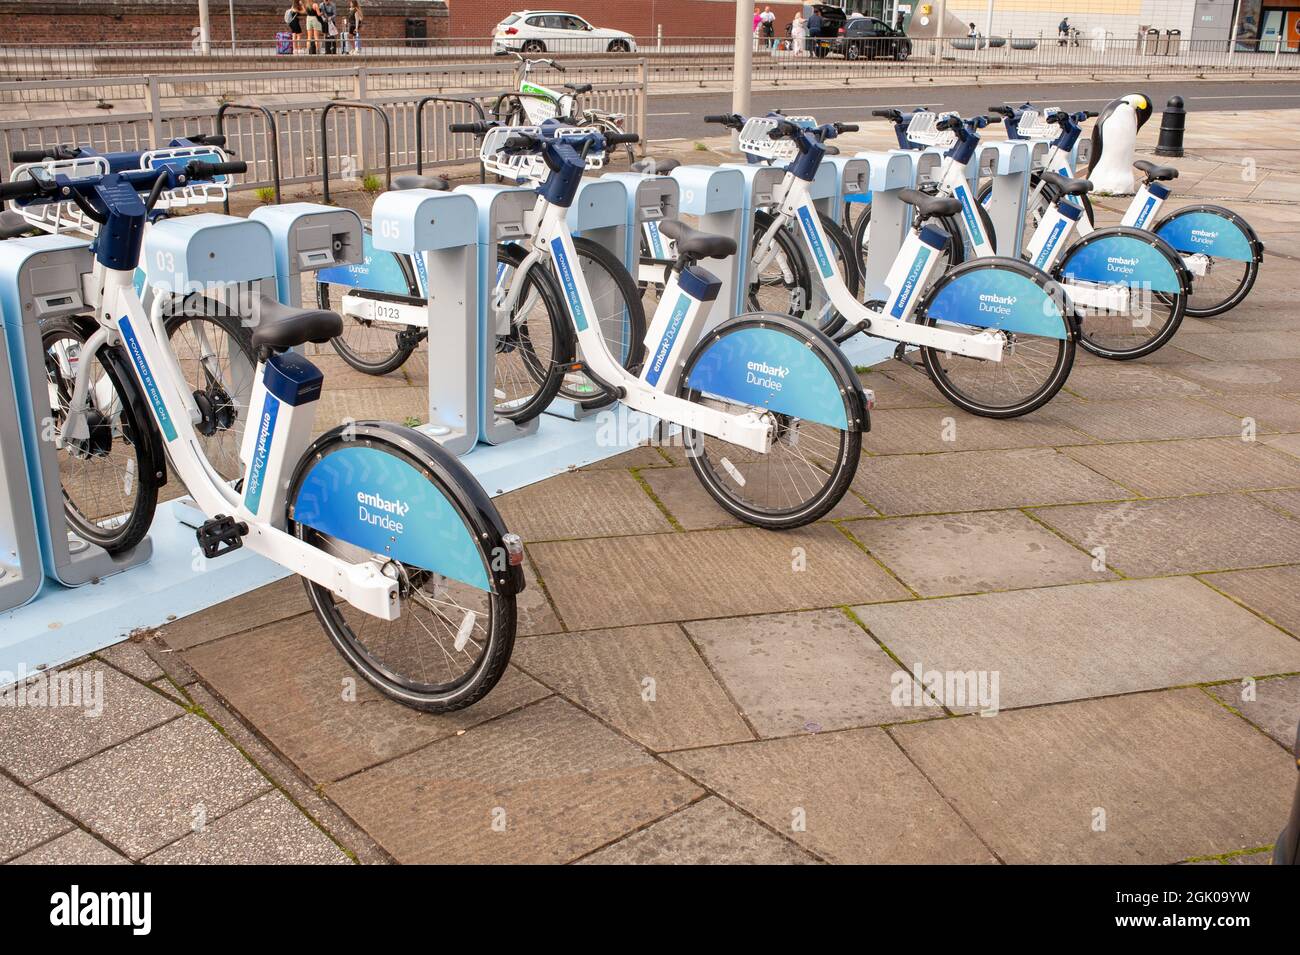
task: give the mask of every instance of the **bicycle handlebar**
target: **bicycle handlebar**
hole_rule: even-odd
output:
[[[493,122],[489,122],[475,121],[476,122],[456,123],[451,123],[448,127],[449,131],[453,133],[468,134],[479,136],[485,135],[490,129],[494,128],[497,124]]]
[[[895,108],[872,109],[871,115],[874,117],[885,118],[897,123],[902,118],[902,112]]]
[[[215,163],[198,160],[192,160],[185,166],[184,174],[188,179],[207,180],[213,179],[220,175],[235,174],[241,174],[247,172],[247,163],[242,160],[233,160]]]
[[[731,129],[740,130],[744,125],[744,119],[738,114],[733,113],[729,114],[713,114],[704,116],[704,123],[719,124]]]
[[[16,150],[11,153],[11,161],[18,163],[35,163],[53,159],[58,160],[74,159],[81,155],[80,147],[61,145],[27,150]]]
[[[8,201],[17,199],[34,198],[44,194],[45,188],[43,184],[33,179],[14,181],[0,184],[0,200]]]
[[[602,134],[606,145],[636,144],[640,142],[640,138],[638,134],[632,133],[612,133],[606,132]]]

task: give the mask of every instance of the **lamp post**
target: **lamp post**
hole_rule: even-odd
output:
[[[732,112],[747,117],[750,111],[750,95],[752,59],[754,0],[736,0],[735,39]],[[733,130],[732,139],[733,149],[738,146],[739,133]]]
[[[199,0],[199,36],[200,52],[205,56],[210,54],[211,50],[210,44],[211,32],[210,14],[208,0]]]
[[[1236,40],[1241,12],[1242,0],[1237,0],[1235,7],[1229,35],[1227,61],[1232,62],[1236,44]]]
[[[234,5],[234,0],[228,0],[230,25],[230,31],[231,47],[232,51],[237,50],[236,31],[236,25]]]

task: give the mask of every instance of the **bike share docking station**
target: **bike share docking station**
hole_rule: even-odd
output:
[[[41,319],[85,313],[81,285],[94,265],[87,241],[63,235],[47,235],[0,242],[0,299],[27,464],[39,556],[34,559],[49,581],[33,601],[0,617],[0,672],[31,671],[37,665],[55,665],[121,640],[133,631],[205,609],[287,575],[286,569],[242,548],[214,563],[201,557],[193,527],[203,520],[185,499],[161,502],[146,538],[132,550],[113,557],[69,532],[59,483],[57,449],[39,430],[49,424],[51,400],[40,328]],[[348,210],[306,205],[258,210],[271,223],[207,213],[162,220],[148,226],[141,255],[142,279],[154,297],[204,294],[256,322],[259,297],[275,298],[274,282],[291,298],[293,285],[278,280],[277,260],[300,282],[301,273],[323,266],[359,261],[362,242],[360,220]],[[17,495],[8,467],[15,442],[6,441],[0,453],[8,499]],[[0,612],[11,607],[4,578],[0,578]],[[0,379],[0,417],[5,416],[4,381]],[[81,356],[63,352],[51,360],[77,361]],[[131,362],[130,352],[121,347],[114,360]],[[30,558],[20,556],[26,583]],[[157,449],[158,467],[167,467],[162,449]],[[125,363],[119,375],[130,377]]]
[[[574,403],[558,397],[546,412],[521,425],[497,414],[495,393],[498,323],[504,316],[495,305],[512,272],[497,256],[501,243],[524,242],[535,232],[536,191],[532,187],[469,183],[450,192],[416,189],[387,192],[375,200],[371,239],[375,252],[410,256],[424,271],[423,291],[427,301],[430,421],[424,429],[451,451],[464,457],[464,463],[490,494],[497,495],[628,450],[651,432],[649,425],[601,430],[601,415],[582,412]],[[585,179],[571,210],[573,229],[627,261],[632,223],[628,184],[614,179]],[[617,403],[602,410],[622,416],[630,414]]]
[[[20,414],[6,329],[8,324],[0,312],[0,433],[6,437],[0,441],[0,485],[4,490],[4,498],[0,503],[0,613],[21,606],[34,598],[41,587],[43,576],[41,549],[38,537],[31,488],[23,445]]]

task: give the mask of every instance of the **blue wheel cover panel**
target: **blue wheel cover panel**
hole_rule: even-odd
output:
[[[1178,275],[1170,261],[1148,242],[1136,237],[1127,235],[1112,235],[1075,246],[1066,256],[1061,266],[1061,273],[1066,281],[1083,281],[1106,285],[1121,285],[1177,294],[1182,288]]]
[[[320,271],[317,275],[317,281],[373,291],[401,295],[410,295],[410,287],[395,253],[374,249],[372,235],[366,232],[363,242],[363,262],[355,264],[338,266]]]
[[[313,464],[304,478],[294,503],[294,520],[375,554],[387,555],[403,563],[437,573],[485,591],[490,589],[487,570],[473,535],[453,505],[436,484],[405,461],[392,454],[360,445],[332,452]]]
[[[1067,325],[1058,303],[1044,287],[1020,272],[1003,268],[975,268],[944,280],[927,306],[927,314],[942,322],[1062,339],[1067,338]]]
[[[767,328],[745,327],[721,337],[706,348],[693,365],[687,381],[688,387],[704,393],[841,429],[848,429],[844,398],[832,373],[814,350],[794,335]]]
[[[1252,244],[1243,230],[1230,220],[1220,215],[1201,211],[1174,216],[1158,229],[1157,234],[1181,253],[1203,253],[1209,256],[1238,261],[1251,261],[1255,258]]]

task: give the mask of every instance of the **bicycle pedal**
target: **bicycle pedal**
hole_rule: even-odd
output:
[[[920,363],[913,360],[907,357],[906,352],[907,344],[900,342],[897,346],[894,353],[893,358],[915,370],[920,371],[924,371],[924,366]]]
[[[213,559],[242,547],[242,537],[248,533],[248,525],[227,515],[218,515],[204,523],[196,530],[196,537],[204,557],[208,559]]]

